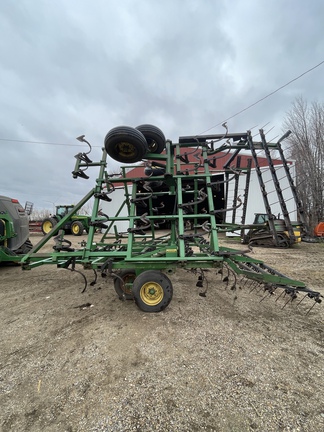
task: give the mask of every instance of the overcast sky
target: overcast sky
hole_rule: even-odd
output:
[[[52,208],[53,204],[76,203],[94,186],[98,168],[89,169],[90,180],[73,179],[71,173],[75,163],[74,155],[88,148],[74,139],[83,133],[94,147],[90,157],[98,161],[106,132],[115,126],[124,125],[135,127],[143,123],[150,123],[162,129],[166,137],[175,142],[182,135],[198,134],[210,129],[209,133],[221,133],[223,128],[214,126],[260,99],[324,60],[324,0],[54,0],[0,0],[0,99],[1,109],[0,124],[0,194],[18,198],[22,204],[31,200],[37,209]],[[256,126],[255,131],[267,123],[266,130],[273,127],[268,139],[282,134],[282,122],[294,99],[302,95],[308,102],[324,100],[324,64],[228,122],[229,132],[242,132]],[[110,159],[109,169],[116,169],[119,165]]]

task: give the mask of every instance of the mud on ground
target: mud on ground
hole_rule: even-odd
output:
[[[0,267],[1,335],[0,366],[0,431],[15,431],[49,432],[104,431],[302,431],[317,432],[324,429],[324,303],[316,306],[306,315],[312,302],[306,300],[298,306],[296,301],[283,307],[287,299],[268,298],[261,302],[263,292],[249,292],[249,285],[232,292],[216,273],[208,272],[209,285],[206,298],[199,296],[196,276],[181,269],[171,276],[174,288],[174,298],[166,310],[155,315],[141,312],[132,301],[120,302],[115,293],[111,279],[100,279],[82,295],[83,281],[79,274],[51,266],[43,266],[24,272],[18,266]],[[305,282],[308,286],[323,293],[324,244],[303,243],[289,250],[255,248],[252,255],[286,275]],[[35,244],[40,235],[33,235],[31,239]],[[93,272],[87,271],[90,281]]]

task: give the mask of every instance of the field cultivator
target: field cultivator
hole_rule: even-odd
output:
[[[57,267],[80,272],[80,268],[94,270],[94,279],[91,286],[97,281],[97,272],[103,277],[113,277],[116,293],[122,299],[133,299],[140,309],[147,312],[158,312],[164,310],[172,300],[173,288],[170,278],[177,269],[182,268],[196,275],[200,295],[206,296],[207,287],[211,285],[212,273],[220,274],[224,282],[233,290],[249,283],[250,290],[262,289],[267,297],[279,292],[289,300],[285,304],[295,299],[298,293],[314,301],[314,305],[321,302],[322,295],[318,292],[307,288],[304,283],[293,280],[248,255],[249,249],[242,251],[220,247],[218,233],[227,228],[223,223],[225,213],[239,206],[242,202],[240,198],[229,208],[224,207],[224,188],[231,177],[239,175],[244,169],[228,169],[229,176],[224,178],[223,172],[217,171],[215,162],[221,151],[249,150],[262,147],[262,142],[252,142],[251,132],[232,134],[182,137],[177,144],[166,140],[161,130],[151,125],[142,125],[137,128],[123,126],[112,129],[106,136],[101,161],[95,162],[90,159],[91,144],[82,136],[77,139],[89,146],[90,151],[76,155],[76,164],[72,174],[74,178],[88,179],[87,170],[93,167],[99,167],[99,173],[93,189],[59,221],[21,261],[22,268],[26,270],[45,264],[55,264]],[[73,248],[70,241],[64,237],[63,226],[92,198],[93,208],[87,237],[81,243],[80,248]],[[107,168],[107,155],[122,164],[119,174],[111,174]],[[52,252],[41,253],[42,247],[53,238],[54,244]],[[123,191],[123,200],[120,204],[113,203],[117,189]],[[105,222],[106,227],[97,241],[96,230]],[[128,227],[124,230],[118,229],[120,223]],[[105,202],[107,212],[100,211]],[[83,274],[85,282],[84,291],[87,286],[87,279]]]

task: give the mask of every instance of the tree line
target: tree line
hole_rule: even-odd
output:
[[[295,160],[296,166],[296,186],[298,194],[304,210],[304,215],[311,231],[319,222],[324,221],[324,104],[316,101],[309,103],[300,96],[293,101],[291,110],[286,114],[283,124],[284,132],[288,130],[292,132],[286,140],[287,146],[286,152],[289,158]]]

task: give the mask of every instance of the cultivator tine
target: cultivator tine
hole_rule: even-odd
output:
[[[259,283],[260,288],[259,289],[257,292],[258,295],[262,290],[263,288],[263,285]]]
[[[297,303],[297,306],[301,304],[304,299],[309,295],[307,294],[305,294],[301,300]]]
[[[317,302],[315,300],[313,304],[307,312],[306,313],[306,317],[314,307],[315,306]]]
[[[292,290],[292,291],[285,290],[285,294],[288,294],[291,298],[286,301],[286,302],[281,309],[284,309],[288,303],[293,301],[293,300],[297,298],[297,295],[296,290]]]
[[[259,283],[257,282],[252,282],[250,291],[248,292],[252,293],[259,285]]]
[[[88,283],[87,280],[86,276],[80,271],[75,269],[75,257],[71,257],[64,263],[57,266],[60,268],[62,268],[68,270],[72,272],[75,272],[81,275],[84,281],[84,287],[81,293],[83,293],[86,291]],[[71,265],[71,268],[68,267]]]
[[[266,298],[271,296],[271,292],[270,294],[268,293],[266,293],[266,295],[262,297],[260,301],[259,300],[260,303],[266,299]]]
[[[267,284],[264,286],[264,290],[267,292],[266,295],[259,301],[262,302],[265,298],[273,296],[276,289],[277,288],[273,285],[271,284]]]
[[[213,210],[211,213],[211,214],[215,214],[227,212],[235,210],[241,206],[243,202],[239,195],[236,200],[236,203],[238,203],[229,208]]]
[[[90,283],[90,286],[94,286],[97,282],[97,273],[95,269],[93,269],[94,276],[94,280]]]
[[[275,301],[276,303],[282,295],[286,294],[285,291],[282,291],[280,295],[279,295]]]
[[[244,281],[242,287],[243,290],[246,286],[248,282],[252,282],[251,281],[249,278],[245,277],[244,276]]]

